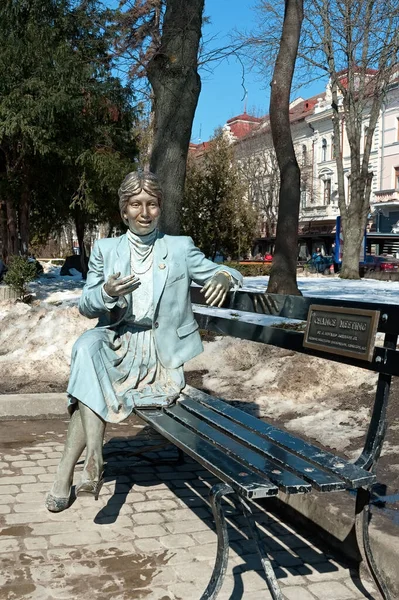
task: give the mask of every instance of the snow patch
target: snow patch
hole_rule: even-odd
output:
[[[347,451],[350,443],[364,435],[377,377],[375,373],[274,347],[229,337],[218,337],[214,342],[204,342],[205,352],[186,364],[186,371],[204,370],[203,385],[213,393],[235,401],[254,415],[283,421],[287,428],[357,457],[359,451]],[[21,378],[28,382],[61,382],[66,388],[72,347],[78,336],[96,323],[80,315],[77,306],[84,282],[77,271],[67,277],[61,277],[59,267],[46,263],[41,277],[29,286],[36,299],[32,305],[4,302],[0,303],[0,369],[3,381]],[[373,280],[347,281],[327,276],[299,277],[298,284],[304,296],[353,299],[359,301],[399,303],[399,283]],[[268,277],[245,278],[245,289],[266,292]],[[343,397],[351,398],[351,406],[343,406]],[[391,449],[386,447],[383,452],[389,454]]]
[[[204,342],[204,353],[186,363],[185,371],[201,370],[206,372],[203,376],[203,386],[214,394],[236,402],[242,408],[255,416],[283,420],[287,428],[314,439],[325,445],[343,450],[355,439],[364,435],[369,418],[369,407],[342,407],[343,393],[355,396],[360,392],[366,398],[375,393],[377,376],[374,372],[301,354],[271,346],[228,337],[217,337],[213,342]]]

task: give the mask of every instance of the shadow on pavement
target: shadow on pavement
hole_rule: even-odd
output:
[[[163,451],[159,448],[161,437],[146,426],[138,435],[124,438],[114,437],[108,440],[104,447],[104,456],[106,461],[105,476],[106,481],[115,481],[115,488],[106,505],[95,517],[94,522],[98,524],[112,524],[117,520],[121,510],[129,495],[139,487],[141,492],[143,487],[150,489],[163,484],[169,488],[182,506],[188,508],[205,523],[211,531],[216,531],[211,509],[208,500],[209,489],[218,480],[194,461],[187,457],[182,462],[174,446],[164,446]],[[316,583],[323,580],[322,574],[338,574],[339,567],[343,565],[338,554],[334,552],[313,533],[288,524],[283,524],[278,516],[265,500],[253,504],[254,516],[264,538],[263,542],[278,579],[282,580],[290,578],[295,586],[295,578],[307,575]],[[233,570],[234,588],[230,600],[237,600],[244,597],[243,574],[248,571],[258,571],[260,576],[266,581],[256,547],[249,534],[243,514],[227,497],[224,504],[226,520],[228,524],[230,547],[236,554]],[[358,563],[353,562],[350,566],[350,573],[353,584],[365,598],[374,599],[366,590],[360,580]],[[152,432],[156,437],[151,442],[157,449],[137,456],[141,448],[149,448]],[[162,500],[162,489],[156,497]],[[348,567],[348,558],[344,563]]]

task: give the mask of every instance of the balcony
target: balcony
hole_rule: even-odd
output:
[[[300,209],[300,218],[305,220],[312,219],[320,220],[325,219],[333,219],[339,215],[339,209],[337,205],[328,205],[310,205]]]
[[[399,189],[389,189],[385,190],[375,191],[374,194],[375,199],[376,200],[372,201],[372,205],[389,202],[397,203],[399,204]]]

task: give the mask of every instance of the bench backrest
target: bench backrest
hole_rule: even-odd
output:
[[[201,327],[226,335],[272,345],[371,370],[380,373],[399,376],[399,352],[396,348],[396,343],[399,332],[399,309],[397,305],[342,300],[271,294],[262,294],[254,292],[240,291],[230,294],[228,307],[220,310],[207,308],[199,287],[191,287],[191,294],[195,315]],[[310,306],[314,304],[356,309],[378,310],[381,314],[376,331],[385,334],[383,343],[374,348],[373,358],[370,362],[304,347],[304,324],[307,319]],[[264,315],[277,317],[275,320],[264,318]],[[244,313],[252,313],[252,316]]]
[[[399,352],[397,348],[399,329],[399,311],[397,306],[392,304],[375,303],[274,294],[263,294],[259,292],[237,291],[230,294],[227,304],[228,308],[211,308],[206,306],[204,298],[198,287],[191,287],[191,295],[195,316],[201,328],[210,330],[217,333],[272,345],[367,369],[379,373],[375,400],[363,451],[355,464],[370,470],[380,456],[387,425],[386,417],[391,381],[391,376],[399,376]],[[359,358],[345,356],[304,346],[305,326],[310,306],[315,304],[359,310],[366,309],[380,312],[377,328],[377,332],[384,334],[384,339],[376,342],[370,362]]]

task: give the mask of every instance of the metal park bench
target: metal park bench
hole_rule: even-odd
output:
[[[201,328],[228,335],[273,345],[369,369],[379,373],[375,402],[363,451],[355,462],[348,461],[250,415],[221,400],[187,385],[178,403],[166,409],[136,410],[137,414],[179,449],[194,459],[221,481],[211,488],[210,497],[218,539],[217,556],[211,579],[201,599],[215,599],[222,585],[227,566],[229,543],[222,501],[227,494],[237,506],[241,507],[258,550],[271,596],[274,600],[283,598],[270,561],[263,547],[262,539],[251,509],[252,500],[272,498],[281,490],[288,494],[304,494],[315,490],[326,493],[356,489],[356,535],[359,549],[383,598],[389,600],[391,596],[372,556],[368,534],[371,488],[376,481],[375,466],[380,454],[386,429],[386,412],[392,375],[399,375],[399,356],[396,345],[399,328],[399,314],[397,308],[391,305],[315,299],[292,296],[264,295],[240,291],[231,295],[229,309],[213,309],[205,306],[198,289],[193,288],[192,295],[196,317]],[[385,334],[383,346],[373,346],[376,330]]]

